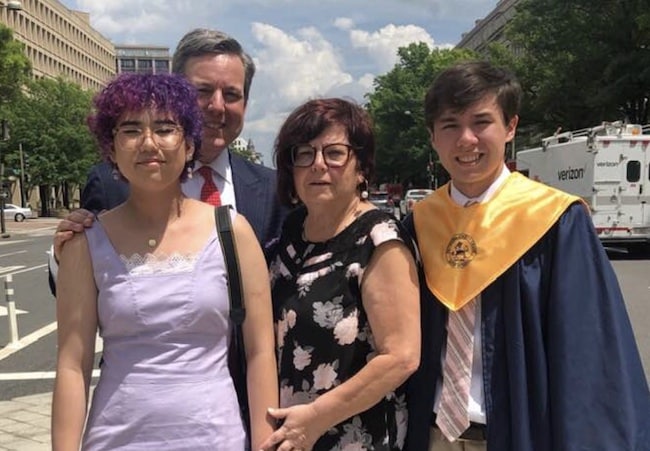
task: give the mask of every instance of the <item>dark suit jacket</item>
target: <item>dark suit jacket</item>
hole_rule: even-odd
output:
[[[237,210],[241,214],[249,221],[260,243],[264,245],[280,234],[281,227],[288,210],[281,206],[276,195],[276,175],[274,170],[251,162],[235,154],[230,153],[230,158]],[[103,162],[92,167],[89,173],[87,182],[81,193],[81,207],[95,213],[113,208],[124,202],[128,195],[128,184],[123,180],[114,180],[112,174],[112,168],[109,163]],[[50,274],[50,288],[55,295],[55,285]]]
[[[86,184],[82,190],[80,202],[81,207],[96,214],[102,211],[114,208],[125,201],[129,193],[128,183],[122,179],[115,180],[112,175],[112,165],[106,162],[102,162],[92,167],[88,175]]]

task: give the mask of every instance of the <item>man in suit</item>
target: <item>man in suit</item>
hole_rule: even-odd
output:
[[[195,29],[186,34],[179,42],[172,61],[172,70],[185,76],[197,89],[204,120],[201,146],[193,177],[183,183],[183,191],[188,197],[200,198],[207,178],[211,178],[219,191],[220,203],[231,205],[248,220],[262,245],[279,235],[280,230],[286,211],[277,201],[275,171],[249,161],[229,151],[228,146],[240,135],[244,122],[244,117],[255,67],[251,58],[234,38],[220,31],[204,29]],[[56,256],[65,242],[75,233],[90,225],[98,212],[112,208],[125,201],[129,188],[110,163],[105,162],[92,167],[81,197],[81,209],[73,212],[59,224],[54,240],[54,250],[52,257]],[[50,283],[53,293],[56,268],[55,258],[50,259]]]

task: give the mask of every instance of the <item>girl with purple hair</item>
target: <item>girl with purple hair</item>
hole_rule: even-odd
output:
[[[196,149],[200,149],[201,117],[194,88],[179,75],[128,74],[117,77],[95,99],[89,126],[98,141],[103,157],[114,165],[114,175],[129,181],[129,196],[123,204],[100,215],[91,227],[73,237],[62,251],[57,286],[58,353],[52,416],[52,444],[54,450],[156,449],[173,450],[244,450],[247,439],[227,361],[230,332],[228,278],[215,225],[213,206],[183,196],[180,182],[191,174]],[[278,392],[275,365],[269,280],[262,251],[248,222],[241,215],[231,214],[242,279],[243,300],[247,313],[243,328],[247,362],[252,446],[257,450],[262,440],[274,430],[265,409],[277,406]],[[103,363],[88,415],[86,411],[98,330],[103,340]]]

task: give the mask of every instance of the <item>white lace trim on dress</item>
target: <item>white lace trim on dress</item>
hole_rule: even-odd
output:
[[[124,255],[120,254],[120,258],[130,275],[173,274],[191,272],[194,268],[198,259],[199,254],[189,254],[173,253],[170,255],[156,255],[149,253],[142,255],[137,253],[128,257]]]

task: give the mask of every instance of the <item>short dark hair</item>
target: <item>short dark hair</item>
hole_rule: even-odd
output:
[[[323,98],[310,100],[297,108],[290,114],[281,127],[274,144],[274,154],[277,170],[278,195],[280,200],[284,205],[291,206],[296,194],[294,183],[291,153],[295,145],[308,142],[316,138],[328,128],[333,125],[341,125],[345,128],[350,145],[354,147],[359,169],[369,183],[374,175],[375,163],[375,142],[371,118],[363,108],[352,101],[339,98]]]
[[[490,63],[485,61],[467,61],[453,65],[438,75],[426,93],[424,105],[426,126],[432,131],[434,122],[446,111],[450,109],[455,112],[461,112],[490,94],[495,95],[497,103],[503,112],[504,123],[508,124],[513,117],[518,114],[520,106],[522,93],[521,87],[515,76],[506,69],[494,66]]]
[[[247,102],[252,82],[256,68],[252,59],[243,49],[240,43],[235,39],[222,31],[201,28],[197,28],[184,35],[179,42],[172,58],[172,72],[176,73],[185,74],[186,66],[188,59],[210,54],[220,55],[222,54],[238,56],[241,60],[245,70],[244,91],[244,100]]]
[[[93,101],[94,111],[88,118],[89,129],[98,142],[102,156],[106,161],[110,161],[114,138],[113,132],[120,117],[126,113],[150,109],[169,113],[183,128],[185,139],[193,144],[195,149],[192,160],[200,147],[201,141],[202,116],[198,104],[195,88],[181,75],[173,74],[147,74],[125,73],[116,77],[101,91],[95,96]],[[182,181],[185,176],[185,170],[181,176]]]

